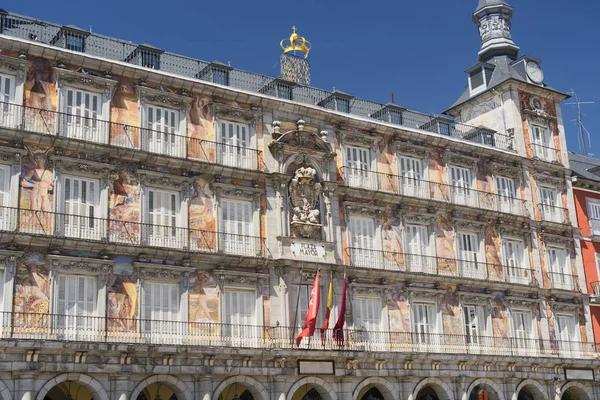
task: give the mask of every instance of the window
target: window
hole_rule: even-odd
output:
[[[507,213],[515,213],[515,203],[516,195],[515,184],[514,179],[501,176],[496,176],[496,190],[498,195],[499,201],[499,211]]]
[[[557,331],[557,337],[559,341],[559,349],[562,351],[575,351],[579,350],[579,336],[578,329],[579,327],[575,316],[571,315],[556,315]]]
[[[252,236],[254,231],[253,228],[253,205],[251,201],[247,201],[227,199],[223,199],[221,203],[221,219],[222,231],[219,238],[220,249],[228,254],[255,256],[260,249]]]
[[[480,239],[478,234],[463,232],[458,232],[457,237],[459,254],[459,258],[458,262],[461,276],[476,279],[485,279],[487,275],[485,260],[484,256],[481,253]]]
[[[571,268],[570,264],[567,260],[567,256],[565,248],[551,247],[547,247],[548,263],[548,269],[551,276],[552,286],[557,289],[572,290],[573,288],[573,281]]]
[[[532,135],[532,147],[534,156],[546,161],[556,161],[555,150],[552,141],[552,136],[548,127],[545,127],[537,125],[531,125]]]
[[[14,103],[15,101],[15,77],[10,75],[0,74],[0,126],[5,127],[16,127],[20,120],[20,111]]]
[[[103,236],[103,230],[104,224],[99,215],[100,204],[99,199],[99,181],[95,180],[76,177],[65,176],[63,179],[63,185],[62,212],[59,218],[61,222],[60,226],[65,236],[85,239],[100,240]]]
[[[423,161],[419,159],[402,156],[398,158],[400,182],[400,190],[402,194],[413,197],[419,197],[421,198],[429,196],[429,189],[423,180],[424,176],[423,169]]]
[[[377,180],[375,175],[371,173],[371,164],[370,149],[351,146],[348,146],[346,150],[347,183],[350,186],[368,189],[377,189]]]
[[[292,86],[284,83],[279,82],[276,84],[277,96],[277,97],[283,99],[292,100]]]
[[[488,328],[487,319],[484,307],[478,306],[470,306],[463,306],[463,311],[465,327],[465,336],[466,344],[475,347],[484,345],[489,346],[493,346],[488,337]]]
[[[105,125],[97,119],[101,117],[101,111],[102,107],[100,94],[72,88],[68,88],[63,91],[63,111],[65,114],[63,117],[63,131],[65,136],[71,138],[96,142],[105,142]]]
[[[449,123],[441,122],[439,122],[439,133],[443,135],[450,136],[450,133],[451,127]]]
[[[349,222],[349,229],[351,253],[351,259],[352,265],[365,268],[377,268],[381,266],[376,263],[379,257],[375,250],[375,221],[371,218],[359,217],[351,216]]]
[[[353,299],[353,322],[355,339],[357,343],[369,350],[383,350],[385,347],[386,340],[383,340],[379,332],[383,331],[383,327],[382,314],[384,310],[382,306],[382,302],[380,298],[369,298],[357,297]]]
[[[336,98],[336,107],[337,111],[347,113],[351,112],[350,111],[350,100],[346,98],[338,98],[340,97]]]
[[[143,132],[142,146],[143,150],[154,153],[175,156],[181,156],[184,146],[184,137],[179,135],[179,112],[166,108],[155,106],[148,106],[145,108],[146,120],[146,128]]]
[[[11,179],[10,166],[0,165],[0,230],[5,231],[13,230],[15,226],[17,217],[16,210],[10,208],[11,203],[10,200],[10,181]]]
[[[77,334],[77,330],[85,330],[100,329],[100,326],[96,323],[95,319],[97,312],[97,278],[93,276],[72,275],[60,274],[58,278],[57,315],[57,319],[58,328],[64,329],[64,335],[73,335]]]
[[[477,206],[477,198],[472,190],[474,186],[474,175],[470,169],[456,166],[450,166],[450,176],[452,200],[456,203],[473,207]]]
[[[172,335],[184,333],[180,322],[180,288],[178,283],[152,282],[144,282],[143,290],[144,294],[142,319],[145,333],[153,335]]]
[[[144,49],[140,49],[141,53],[141,65],[144,67],[157,70],[160,69],[160,54],[156,53],[157,52],[149,51]]]
[[[0,324],[0,334],[3,327],[10,323],[4,315],[4,311],[8,309],[8,305],[5,305],[5,297],[4,290],[6,275],[6,270],[4,266],[0,266],[0,317],[1,315]]]
[[[440,342],[439,338],[436,334],[438,333],[437,324],[437,312],[436,310],[437,306],[433,303],[425,303],[417,302],[413,304],[413,312],[414,330],[416,337],[416,344],[431,344]]]
[[[525,350],[527,353],[532,352],[536,352],[538,348],[537,344],[534,340],[534,327],[531,312],[527,311],[514,310],[511,313],[512,331],[515,344],[517,348]]]
[[[231,289],[226,289],[224,293],[224,322],[223,333],[226,338],[233,341],[246,342],[256,347],[257,332],[256,325],[256,292],[251,290]]]
[[[217,154],[219,162],[225,165],[247,169],[257,169],[257,161],[256,154],[251,148],[251,137],[249,125],[228,121],[221,121],[219,125],[219,143],[217,146]]]
[[[180,206],[179,193],[172,191],[168,191],[151,188],[147,190],[145,198],[145,223],[147,243],[152,246],[172,248],[181,248],[183,245],[183,230],[178,227],[178,218]]]
[[[429,257],[429,234],[426,226],[408,224],[405,228],[407,254],[406,259],[407,267],[410,272],[435,274],[435,261]]]
[[[69,32],[65,32],[66,45],[66,49],[80,52],[84,52],[85,48],[85,38],[84,36]]]
[[[214,68],[213,69],[213,83],[220,84],[225,86],[229,86],[229,71],[224,69]]]
[[[587,198],[588,211],[590,228],[590,235],[600,235],[600,201],[593,199]]]
[[[540,210],[542,219],[547,221],[558,222],[563,222],[562,214],[562,210],[557,205],[557,196],[556,192],[553,188],[543,187],[539,187],[540,205]]]
[[[531,283],[531,272],[526,268],[527,264],[524,255],[524,246],[522,241],[508,240],[502,240],[502,248],[505,270],[505,274],[507,274],[507,278],[510,283],[525,284]]]
[[[400,111],[396,110],[390,110],[389,112],[390,118],[390,122],[393,124],[402,125],[402,114]]]

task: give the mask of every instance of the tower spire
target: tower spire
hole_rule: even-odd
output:
[[[511,27],[511,21],[513,14],[513,7],[508,4],[505,0],[479,0],[477,8],[473,15],[473,21],[478,25],[482,46],[479,52],[479,61],[486,61],[495,56],[501,55],[510,57],[514,59],[518,58],[519,48],[512,40]]]

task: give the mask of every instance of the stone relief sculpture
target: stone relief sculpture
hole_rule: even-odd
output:
[[[315,169],[310,167],[300,167],[296,171],[289,185],[289,194],[291,217],[291,232],[294,237],[300,237],[316,239],[320,239],[321,233],[320,200],[320,196],[322,189],[321,183],[317,182],[317,174]]]

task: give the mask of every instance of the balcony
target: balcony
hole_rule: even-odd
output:
[[[513,265],[499,265],[476,260],[464,260],[416,254],[382,251],[348,247],[346,251],[350,267],[359,268],[441,276],[459,277],[480,280],[513,283],[511,284],[532,285],[532,273],[531,269]]]
[[[568,214],[568,210],[565,208],[555,206],[543,203],[539,203],[538,206],[540,213],[541,220],[550,222],[559,223],[563,224],[566,223],[566,217]]]
[[[407,197],[431,200],[506,213],[522,216],[527,216],[526,201],[494,193],[486,192],[460,186],[455,186],[418,179],[346,167],[342,167],[343,178],[346,186],[356,188],[395,194]]]
[[[95,242],[112,243],[138,247],[148,247],[195,252],[232,255],[250,257],[265,257],[265,239],[261,237],[240,235],[222,232],[206,231],[181,227],[150,224],[67,214],[0,207],[0,230],[7,232],[22,233],[38,236],[62,237]]]
[[[589,219],[590,231],[590,235],[593,236],[600,236],[600,219],[591,218]]]
[[[317,332],[314,337],[304,339],[298,349],[294,342],[300,328],[281,326],[267,327],[260,325],[243,325],[216,323],[138,319],[9,312],[1,312],[0,339],[5,340],[21,340],[102,343],[115,343],[129,345],[174,345],[225,348],[249,348],[271,350],[305,351],[309,350],[322,351],[352,352],[363,351],[382,353],[429,354],[435,353],[442,354],[513,356],[580,358],[592,359],[598,356],[594,343],[487,336],[481,335],[462,335],[415,332],[370,331],[361,329],[343,329],[333,339],[333,329],[326,330],[322,336]]]
[[[141,151],[170,157],[187,159],[251,170],[257,170],[262,169],[262,152],[255,149],[184,136],[164,131],[160,131],[107,121],[86,115],[69,114],[32,108],[10,103],[0,103],[0,128],[22,129],[29,132],[53,135],[93,143],[107,145],[117,148],[136,149]]]
[[[569,274],[553,272],[549,272],[550,283],[552,288],[557,289],[570,291],[574,291],[574,285],[576,278],[576,276]]]
[[[558,162],[559,156],[560,151],[558,149],[540,144],[532,143],[531,145],[532,147],[533,157],[539,159],[543,161],[554,163]]]

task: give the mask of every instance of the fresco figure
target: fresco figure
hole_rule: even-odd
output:
[[[40,229],[46,232],[50,232],[52,221],[52,217],[51,213],[53,209],[54,174],[51,168],[48,157],[49,149],[44,152],[39,151],[34,153],[30,151],[28,160],[24,164],[20,183],[21,187],[28,192],[28,209],[32,211],[24,215],[27,217],[26,227],[30,229]],[[40,216],[37,212],[42,211],[44,213]]]
[[[193,246],[197,249],[216,250],[216,222],[214,216],[214,206],[212,198],[212,193],[207,182],[203,179],[199,178],[194,180],[192,184],[193,192],[189,204],[189,223],[191,231],[190,234]]]

